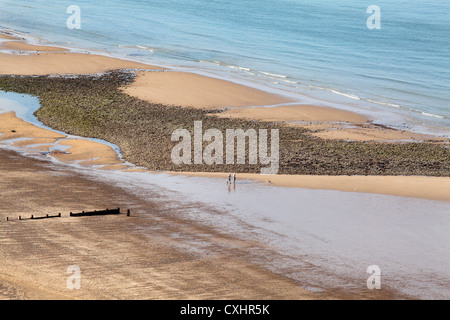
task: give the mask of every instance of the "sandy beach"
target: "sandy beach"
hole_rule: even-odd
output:
[[[131,169],[110,146],[87,139],[78,139],[33,125],[18,118],[14,112],[0,113],[0,142],[7,147],[0,149],[0,173],[3,181],[0,190],[3,205],[0,211],[0,299],[334,299],[374,299],[405,298],[403,294],[388,290],[380,292],[352,291],[331,287],[316,293],[308,291],[286,275],[295,272],[287,267],[284,274],[271,271],[253,259],[252,252],[260,252],[262,256],[276,260],[280,255],[265,244],[253,242],[209,228],[183,216],[183,203],[167,198],[165,194],[137,195],[117,186],[94,180],[65,165],[75,163],[84,167],[98,166],[109,171],[130,170],[152,172],[142,166]],[[139,69],[133,82],[119,89],[127,95],[154,104],[211,111],[217,118],[275,123],[312,130],[306,133],[311,139],[369,141],[393,144],[409,141],[431,141],[437,145],[448,144],[448,139],[374,126],[364,114],[320,106],[295,104],[291,99],[228,81],[189,73],[172,71],[156,66],[92,54],[73,53],[61,48],[32,45],[6,34],[0,34],[0,38],[6,40],[0,46],[0,75],[90,75],[120,69]],[[319,175],[297,174],[264,175],[238,172],[239,181],[249,180],[272,186],[388,195],[450,202],[450,180],[449,176],[377,175]],[[68,216],[69,212],[102,209],[106,206],[132,210],[132,216],[73,218]],[[72,292],[66,288],[67,268],[71,265],[81,265],[84,277],[82,290]],[[174,233],[185,239],[206,243],[207,251],[200,253],[185,252],[173,238]],[[226,179],[228,172],[197,172],[157,170],[176,175]],[[56,163],[25,157],[8,149],[8,142],[10,147],[46,153]],[[62,212],[62,218],[37,221],[17,221],[18,216],[56,214]],[[119,139],[111,143],[124,143],[123,153],[132,153],[135,147]],[[188,203],[189,208],[203,208],[201,203]],[[124,133],[131,135],[133,131],[127,129]]]
[[[166,204],[157,201],[158,195],[153,195],[144,200],[119,188],[88,179],[63,167],[27,158],[1,149],[0,164],[2,207],[0,211],[0,269],[0,299],[232,299],[309,299],[313,296],[290,280],[262,268],[248,261],[246,247],[257,245],[253,243],[246,243],[225,234],[219,234],[184,220],[176,213],[172,217],[166,214]],[[169,235],[177,232],[187,237],[196,237],[203,241],[211,241],[211,253],[202,257],[184,252],[177,247]],[[132,216],[71,218],[68,213],[102,208],[106,205],[114,208],[124,204],[128,206],[121,210],[131,209]],[[66,284],[67,268],[72,265],[80,266],[82,273],[82,290],[69,290]],[[43,220],[18,221],[18,216],[37,216],[54,215],[62,212],[62,218]],[[138,230],[154,230],[149,234]],[[4,221],[8,215],[11,221]]]
[[[84,54],[69,52],[69,50],[64,48],[40,45],[29,44],[8,34],[0,34],[0,38],[5,40],[0,45],[0,74],[21,75],[39,75],[62,74],[89,74],[100,73],[111,70],[127,68],[133,69],[162,70],[162,68],[141,63],[92,54]],[[11,52],[20,54],[11,54]]]

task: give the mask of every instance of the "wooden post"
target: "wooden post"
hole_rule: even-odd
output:
[[[59,213],[58,217],[61,217],[61,213]]]
[[[21,216],[19,216],[19,220],[22,220]]]
[[[128,209],[127,212],[127,216],[130,217],[130,209]]]
[[[33,215],[31,215],[31,219],[34,219]]]

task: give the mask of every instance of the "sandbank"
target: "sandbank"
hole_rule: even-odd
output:
[[[406,176],[327,176],[305,175],[269,175],[242,173],[237,173],[238,180],[250,180],[262,182],[274,186],[329,190],[334,190],[346,192],[372,193],[405,197],[409,197],[445,201],[450,201],[450,178],[446,177]],[[228,173],[168,172],[171,174],[201,177],[218,178],[223,179],[224,183],[227,181]]]
[[[224,80],[186,72],[164,71],[166,72],[138,72],[135,82],[123,89],[124,92],[130,95],[149,102],[168,105],[209,109],[221,109],[229,107],[257,106],[278,104],[283,103],[290,102],[290,99],[273,94],[253,88]]]

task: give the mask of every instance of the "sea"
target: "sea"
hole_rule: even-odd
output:
[[[0,29],[12,30],[31,42],[68,47],[74,49],[139,61],[174,69],[218,77],[292,97],[300,103],[330,106],[367,114],[374,122],[397,128],[450,137],[450,2],[445,0],[395,0],[343,0],[339,1],[313,0],[119,0],[98,1],[76,0],[0,0]]]

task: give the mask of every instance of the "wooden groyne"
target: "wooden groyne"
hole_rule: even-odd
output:
[[[61,217],[61,213],[57,214],[59,215],[48,215],[48,214],[45,216],[36,216],[32,215],[28,218],[23,217],[19,215],[17,220],[23,221],[21,220],[39,220],[53,218],[57,218]],[[8,217],[6,217],[6,221],[10,221],[15,220]]]
[[[116,208],[118,209],[109,209],[98,211],[96,210],[88,212],[83,211],[80,213],[74,213],[70,212],[70,216],[73,217],[95,216],[114,215],[118,215],[123,214],[120,212],[120,208]],[[127,214],[129,217],[130,211],[130,210],[127,210]]]
[[[69,217],[84,217],[95,216],[116,215],[125,214],[120,211],[120,207],[115,209],[98,210],[90,211],[83,211],[79,213],[76,213],[70,212]],[[48,214],[44,216],[38,216],[32,215],[29,217],[18,216],[17,220],[7,216],[5,220],[7,221],[20,220],[18,221],[31,220],[38,220],[54,218],[61,218],[62,216],[60,212],[59,214],[55,215],[50,215]],[[129,209],[128,209],[126,213],[127,216],[130,217],[131,213]]]

